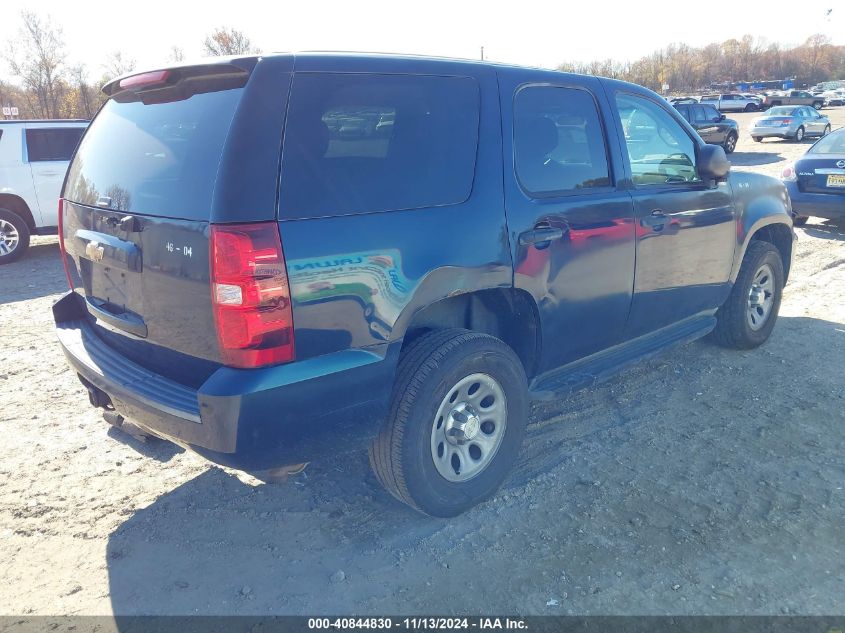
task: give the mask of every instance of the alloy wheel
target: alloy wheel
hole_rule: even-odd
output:
[[[4,256],[9,255],[16,250],[20,242],[20,237],[18,231],[14,225],[6,220],[0,219],[0,256]]]
[[[747,319],[749,327],[755,331],[761,329],[766,323],[771,314],[774,303],[774,274],[770,264],[763,264],[754,275],[748,297],[747,312]]]
[[[493,460],[503,440],[507,425],[507,405],[504,391],[496,379],[486,374],[477,373],[465,377],[448,390],[438,409],[432,424],[431,439],[431,455],[438,473],[450,482],[465,482],[479,475]]]

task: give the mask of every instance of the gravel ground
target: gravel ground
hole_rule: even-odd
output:
[[[54,341],[50,307],[65,285],[54,238],[39,238],[25,260],[0,268],[0,431],[0,614],[256,614],[508,612],[526,614],[845,614],[845,458],[845,226],[813,219],[799,234],[795,264],[774,335],[763,348],[741,354],[698,342],[641,365],[606,384],[566,400],[535,406],[521,465],[495,499],[448,522],[423,517],[394,502],[376,483],[362,454],[334,455],[281,485],[265,485],[244,474],[218,468],[167,443],[145,444],[108,427],[92,408]],[[776,174],[808,146],[770,140],[759,146],[744,136],[749,115],[739,115],[744,137],[732,159],[737,168]],[[845,108],[830,112],[836,127],[845,123]]]

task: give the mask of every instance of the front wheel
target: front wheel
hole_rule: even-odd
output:
[[[520,360],[504,342],[491,336],[460,329],[445,329],[426,333],[411,342],[400,359],[392,400],[387,420],[370,449],[370,463],[379,481],[397,499],[426,514],[441,517],[455,516],[493,495],[510,471],[518,455],[527,423],[528,397],[526,376]]]
[[[0,265],[11,263],[22,257],[29,247],[30,239],[30,231],[26,221],[14,212],[0,208]]]
[[[813,107],[818,111],[822,109],[823,105],[823,102],[818,102],[818,101],[813,103]]]
[[[797,130],[794,139],[797,143],[803,141],[805,133],[803,126],[800,126]]]
[[[737,141],[737,135],[733,133],[729,133],[727,137],[723,146],[725,153],[729,154],[733,153],[736,147]]]
[[[784,281],[784,271],[780,254],[776,247],[768,242],[757,240],[750,243],[744,257],[738,277],[727,300],[716,313],[717,324],[711,336],[719,345],[739,349],[749,349],[759,346],[767,340],[775,324],[780,306]]]
[[[757,110],[755,109],[757,109],[755,105],[751,103],[749,103],[745,106],[744,111],[747,112],[752,112]]]
[[[793,218],[793,225],[796,226],[805,226],[808,221],[808,216],[797,216]]]
[[[763,141],[762,137],[758,136],[754,136],[752,137],[754,141],[759,143]]]

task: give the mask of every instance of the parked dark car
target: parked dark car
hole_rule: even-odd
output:
[[[735,150],[739,134],[739,129],[736,121],[728,118],[711,105],[707,104],[678,104],[674,106],[684,118],[698,133],[706,143],[722,145],[726,153],[730,154]]]
[[[372,55],[307,54],[229,58],[128,75],[105,85],[108,100],[89,127],[70,166],[61,201],[61,244],[72,290],[53,307],[59,341],[95,404],[113,424],[129,424],[197,451],[212,461],[259,474],[367,446],[376,476],[396,498],[430,515],[453,516],[495,493],[516,459],[527,425],[529,399],[559,397],[662,349],[709,334],[722,345],[745,349],[762,344],[772,332],[792,256],[793,235],[787,191],[777,178],[732,172],[722,149],[704,142],[671,106],[650,90],[613,80],[485,63]]]
[[[809,216],[831,219],[845,219],[845,128],[841,128],[817,140],[798,161],[784,169],[782,179],[786,184],[792,202],[795,225],[805,225]]]

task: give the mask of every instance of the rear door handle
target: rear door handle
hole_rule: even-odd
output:
[[[524,246],[529,245],[537,245],[538,248],[544,248],[548,246],[548,242],[562,238],[565,232],[563,229],[555,227],[538,227],[524,232],[519,235],[519,243]]]
[[[656,231],[660,231],[669,221],[668,217],[662,210],[656,209],[651,214],[640,219],[641,226],[645,227],[649,227]]]

